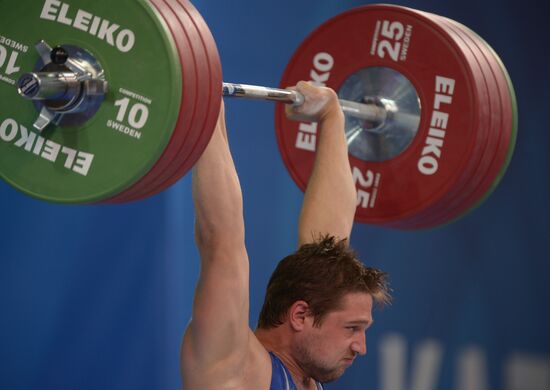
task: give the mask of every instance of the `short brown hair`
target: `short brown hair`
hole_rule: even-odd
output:
[[[308,303],[311,313],[314,317],[314,324],[319,327],[324,316],[329,312],[337,309],[341,299],[345,294],[353,292],[364,292],[371,295],[375,303],[382,305],[389,303],[391,299],[386,274],[377,269],[367,267],[357,259],[356,253],[348,247],[347,240],[337,240],[331,236],[323,236],[314,242],[303,245],[294,253],[281,260],[271,277],[267,287],[265,299],[258,322],[258,328],[272,328],[281,325],[284,321],[288,310],[295,301],[302,300]]]

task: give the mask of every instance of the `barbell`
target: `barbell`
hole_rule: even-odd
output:
[[[43,200],[62,203],[118,203],[138,200],[157,194],[178,181],[197,161],[211,137],[219,111],[222,95],[300,104],[304,99],[295,91],[283,89],[305,79],[337,90],[344,113],[350,163],[358,194],[357,221],[404,229],[428,228],[454,221],[479,205],[497,186],[511,160],[517,132],[517,110],[513,87],[503,63],[489,45],[467,27],[444,17],[395,5],[367,5],[337,15],[321,25],[299,46],[285,69],[279,89],[223,82],[217,46],[203,18],[188,0],[119,0],[116,7],[103,0],[43,0],[21,5],[4,5],[0,17],[0,170],[1,178],[22,192]],[[281,156],[294,181],[304,191],[313,167],[317,133],[317,123],[288,121],[283,104],[277,103],[275,125]]]

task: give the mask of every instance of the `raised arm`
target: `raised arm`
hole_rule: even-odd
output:
[[[287,105],[287,115],[292,119],[314,121],[318,122],[318,137],[316,155],[314,166],[305,194],[299,221],[298,234],[299,246],[323,235],[328,234],[342,239],[350,236],[356,208],[357,197],[348,157],[348,152],[344,129],[344,117],[336,94],[331,88],[317,87],[305,82],[300,82],[296,87],[306,98],[305,104],[297,108]]]
[[[196,216],[196,241],[201,260],[201,269],[193,306],[192,319],[184,337],[181,356],[182,372],[187,389],[201,388],[208,376],[214,374],[221,380],[230,380],[232,366],[237,367],[241,364],[247,350],[249,331],[248,321],[249,311],[249,264],[244,242],[244,230],[242,196],[240,185],[228,145],[224,116],[223,104],[215,131],[207,148],[193,169],[192,185]],[[223,367],[228,373],[215,371],[217,367]]]

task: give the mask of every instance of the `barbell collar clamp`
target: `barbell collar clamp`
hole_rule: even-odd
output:
[[[45,107],[43,107],[39,114],[38,118],[36,120],[32,126],[40,132],[42,132],[51,122],[56,123],[62,116],[62,115],[54,113]]]
[[[46,41],[42,40],[40,40],[40,41],[36,43],[35,48],[39,55],[41,59],[43,65],[45,66],[51,63],[53,61],[51,60],[52,54],[52,48]]]
[[[80,61],[70,57],[68,53],[66,59],[61,62],[57,62],[51,61],[58,56],[60,51],[66,50],[61,46],[57,46],[53,48],[44,40],[40,40],[35,46],[35,48],[39,55],[41,59],[42,63],[44,67],[50,64],[54,64],[60,67],[64,67],[78,75],[79,80],[86,78],[91,78],[92,76],[86,68],[84,64],[80,63]]]

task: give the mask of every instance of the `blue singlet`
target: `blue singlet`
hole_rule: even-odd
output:
[[[284,365],[281,360],[277,357],[271,352],[269,352],[272,362],[272,376],[270,390],[297,390],[297,388],[288,369]],[[322,384],[317,383],[318,390],[323,390]]]

